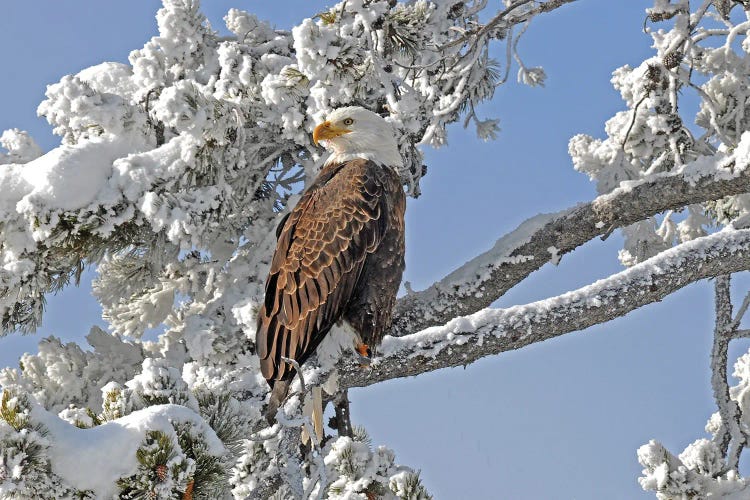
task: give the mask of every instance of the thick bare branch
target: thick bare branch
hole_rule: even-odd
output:
[[[623,227],[664,211],[750,191],[750,171],[746,169],[733,170],[734,164],[730,163],[717,167],[713,174],[701,176],[700,172],[705,172],[705,162],[701,169],[695,162],[672,174],[659,174],[599,197],[592,201],[557,213],[531,218],[497,242],[494,248],[476,257],[424,291],[409,294],[397,303],[393,326],[389,333],[393,336],[406,335],[428,327],[442,324],[457,316],[471,314],[488,306],[531,273],[551,261],[556,263],[560,257],[598,236],[606,236],[616,228]],[[715,164],[720,165],[721,159],[717,159]]]
[[[650,303],[658,301],[677,290],[695,281],[720,275],[750,269],[750,229],[721,232],[682,244],[608,278],[577,290],[546,300],[505,309],[484,309],[470,316],[458,317],[443,325],[401,337],[387,337],[382,346],[382,357],[376,359],[369,370],[362,370],[357,363],[350,360],[339,362],[341,387],[365,386],[389,379],[411,376],[441,368],[468,364],[480,358],[521,347],[609,321]]]
[[[746,444],[746,438],[741,425],[741,411],[736,401],[731,398],[729,385],[727,379],[728,353],[729,343],[736,328],[732,320],[732,305],[730,291],[730,275],[724,275],[716,277],[715,290],[715,310],[716,314],[713,346],[711,354],[711,366],[712,372],[711,383],[715,399],[721,419],[721,428],[716,434],[714,439],[726,461],[728,469],[738,471],[740,456]]]
[[[711,379],[714,397],[718,407],[722,422],[722,428],[717,434],[717,444],[724,457],[726,457],[732,435],[729,429],[734,419],[734,409],[730,406],[732,402],[730,397],[726,371],[727,367],[727,358],[729,339],[728,331],[732,321],[732,306],[730,294],[730,275],[724,275],[716,278],[715,287],[715,309],[716,313],[714,337],[711,358],[712,375]]]

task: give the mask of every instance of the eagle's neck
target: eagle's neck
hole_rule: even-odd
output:
[[[357,159],[363,159],[370,160],[377,164],[390,167],[398,170],[403,168],[403,161],[398,149],[395,139],[391,137],[387,138],[380,137],[373,135],[367,143],[360,143],[355,144],[351,142],[339,141],[335,144],[331,144],[333,152],[325,162],[324,166],[343,163]]]

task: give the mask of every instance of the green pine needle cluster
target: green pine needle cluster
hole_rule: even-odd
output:
[[[407,5],[400,4],[388,14],[385,20],[383,28],[390,46],[401,55],[413,58],[417,57],[422,45],[423,32],[429,13],[429,8],[427,2],[415,2]]]
[[[198,402],[200,413],[215,432],[217,436],[230,451],[239,452],[246,436],[250,433],[248,417],[240,409],[240,403],[229,394],[218,394],[207,391],[196,391],[195,396]]]
[[[397,497],[401,500],[431,500],[432,496],[427,491],[421,482],[420,476],[420,472],[413,472],[407,474],[404,481],[400,484],[396,484],[395,480],[391,479],[390,489],[397,494]]]
[[[124,416],[126,404],[122,389],[118,388],[114,388],[105,394],[103,403],[102,404],[102,412],[99,416],[100,421],[110,421]]]
[[[179,445],[185,455],[196,464],[191,480],[193,484],[193,494],[195,498],[216,498],[220,497],[226,486],[227,469],[221,457],[210,455],[206,441],[201,436],[194,433],[192,424],[187,423],[175,425]]]
[[[163,431],[150,431],[136,454],[138,468],[135,474],[118,480],[121,499],[136,499],[147,498],[184,500],[220,498],[226,491],[227,466],[222,459],[209,453],[208,446],[204,439],[194,431],[193,423],[173,424],[177,439]]]
[[[0,402],[0,418],[17,431],[28,428],[29,422],[27,412],[24,411],[24,406],[18,398],[12,397],[11,390],[4,390]]]

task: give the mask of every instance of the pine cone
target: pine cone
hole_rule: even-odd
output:
[[[681,63],[684,56],[682,52],[678,51],[674,51],[669,53],[664,56],[662,61],[665,67],[669,69],[673,69],[677,67]]]
[[[731,9],[733,6],[729,0],[714,0],[714,6],[721,17],[725,20],[729,20],[729,16]]]
[[[160,481],[164,481],[166,479],[168,471],[166,465],[162,464],[158,465],[157,465],[155,470],[157,476]]]

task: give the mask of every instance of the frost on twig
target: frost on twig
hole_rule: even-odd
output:
[[[639,479],[642,489],[655,491],[659,500],[666,500],[678,498],[703,498],[720,497],[738,499],[747,498],[747,491],[750,485],[734,471],[729,471],[724,477],[718,478],[723,462],[720,453],[713,442],[703,438],[691,444],[677,457],[672,454],[659,443],[653,440],[638,449],[638,460],[643,467],[643,476]]]

